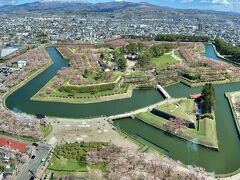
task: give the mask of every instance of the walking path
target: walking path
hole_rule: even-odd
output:
[[[167,99],[165,100],[154,104],[140,109],[130,112],[122,114],[111,116],[107,117],[107,119],[112,120],[113,120],[129,117],[133,117],[137,114],[143,112],[150,111],[154,108],[158,106],[168,102],[168,103],[171,102],[176,101],[176,99],[174,99],[170,98],[172,99]]]
[[[173,53],[177,50],[175,48],[171,53],[171,55],[173,58],[181,63],[182,63],[182,59]]]
[[[238,96],[240,96],[240,92],[233,92],[235,93],[230,93],[229,100],[232,101],[232,107],[233,105],[232,110],[234,114],[235,112],[236,117],[235,115],[235,120],[237,124],[237,128],[240,134],[239,125],[240,127],[240,114],[238,108],[239,110],[238,105],[239,107],[238,103],[240,103],[237,101],[240,101],[235,98]]]

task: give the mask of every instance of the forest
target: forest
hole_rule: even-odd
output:
[[[189,35],[173,34],[160,34],[156,35],[156,36],[154,40],[157,41],[167,41],[174,42],[172,41],[187,42],[207,42],[209,41],[209,37],[205,36],[201,36]]]
[[[235,62],[240,63],[240,47],[232,45],[233,44],[228,43],[221,39],[217,39],[219,38],[215,39],[214,44],[216,48],[217,51],[222,55],[228,56],[227,59],[228,59]]]
[[[212,113],[212,111],[216,109],[216,99],[214,86],[210,83],[207,83],[203,88],[202,92],[203,98],[203,102],[202,106],[203,110],[203,114]]]

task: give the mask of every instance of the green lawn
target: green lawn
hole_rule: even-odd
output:
[[[48,167],[48,169],[50,169],[59,171],[63,170],[61,171],[87,171],[87,163],[83,162],[79,162],[75,160],[63,158],[62,156],[59,160],[54,154],[51,159],[51,161]]]
[[[153,114],[149,112],[143,112],[145,113],[140,113],[136,115],[136,119],[137,118],[147,123],[159,128],[163,130],[164,128],[165,130],[164,125],[167,122],[166,119],[164,119]]]
[[[166,112],[180,118],[185,119],[192,122],[196,124],[195,107],[195,102],[191,99],[183,99],[181,100],[169,103],[166,103],[159,106],[155,109],[158,109],[164,112]]]
[[[74,54],[76,53],[77,49],[73,47],[72,47],[67,48]]]
[[[54,127],[50,124],[49,124],[46,126],[41,125],[40,127],[40,130],[43,134],[44,138],[48,136],[51,132],[53,128]]]
[[[176,60],[170,55],[172,54],[166,54],[157,58],[153,58],[151,61],[151,63],[155,66],[160,69],[165,69],[169,66],[173,64],[176,64],[180,62]]]
[[[100,71],[101,72],[92,72],[88,73],[86,77],[86,81],[82,83],[85,84],[86,84],[86,85],[91,83],[91,84],[95,83],[96,84],[104,83],[103,80],[102,82],[100,78],[100,80],[96,80],[95,78],[102,74],[103,76],[104,72]],[[121,75],[121,73],[117,72],[113,72],[113,73],[110,80],[106,82],[113,82],[117,80]]]
[[[55,176],[60,176],[66,174],[72,174],[82,172],[87,172],[89,168],[94,169],[98,169],[102,171],[106,171],[106,163],[88,164],[86,161],[86,156],[88,152],[95,151],[99,150],[105,146],[109,144],[101,142],[82,142],[80,143],[74,143],[57,146],[48,166],[48,170],[50,170],[54,171]]]
[[[146,76],[145,72],[141,71],[134,71],[136,72],[132,72],[124,75],[125,78],[131,78],[144,77]]]

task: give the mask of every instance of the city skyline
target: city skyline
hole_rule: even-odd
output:
[[[240,0],[169,0],[144,0],[144,1],[145,2],[161,6],[165,6],[182,9],[197,9],[208,10],[227,11],[240,12]],[[0,6],[9,5],[17,5],[21,4],[34,2],[38,1],[47,2],[55,1],[68,2],[80,2],[97,3],[115,1],[113,0],[9,0],[0,0]],[[143,2],[143,1],[139,0],[127,0],[130,2]],[[114,0],[117,1],[123,1],[121,0]]]

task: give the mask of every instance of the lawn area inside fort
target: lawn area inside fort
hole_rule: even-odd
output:
[[[151,63],[157,67],[157,68],[161,69],[165,69],[171,65],[179,63],[179,61],[178,61],[172,57],[172,55],[168,53],[169,54],[164,54],[164,55],[157,58],[153,58],[151,61]]]

